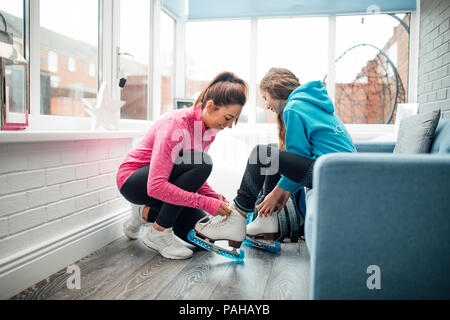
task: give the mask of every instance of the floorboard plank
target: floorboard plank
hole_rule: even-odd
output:
[[[310,257],[305,243],[302,241],[298,243],[282,243],[282,253],[278,259],[277,258],[274,264],[262,299],[281,300],[306,300],[309,296],[309,269]]]
[[[39,282],[10,299],[38,300],[53,299],[53,296],[63,293],[67,293],[65,297],[69,299],[74,295],[76,295],[78,290],[69,290],[67,287],[67,280],[72,275],[67,273],[67,267]],[[74,263],[80,267],[81,275],[81,281],[82,287],[86,283],[85,277],[93,267],[97,268],[99,263],[107,257],[114,259],[115,255],[119,254],[123,251],[127,252],[132,243],[124,237],[122,237],[81,259]]]
[[[246,251],[244,263],[238,264],[224,257],[196,248],[192,258],[185,260],[172,260],[164,258],[155,251],[146,247],[141,241],[131,241],[123,237],[76,262],[81,270],[81,290],[68,290],[66,281],[71,275],[66,273],[66,268],[60,271],[15,296],[11,299],[145,299],[191,299],[195,300],[216,299],[229,300],[256,299],[308,299],[309,291],[309,269],[310,257],[305,243],[283,243],[281,254],[275,254],[245,246],[241,247]]]
[[[210,299],[229,299],[234,300],[261,299],[263,295],[275,260],[279,258],[279,254],[274,254],[263,250],[245,246],[241,247],[245,250],[245,258],[243,264],[231,264],[210,297]]]
[[[231,260],[207,251],[198,249],[202,251],[196,251],[189,264],[184,267],[177,276],[157,297],[157,299],[174,299],[179,300],[190,299],[194,300],[205,299],[210,296],[218,283],[233,262]]]
[[[93,299],[102,299],[113,288],[135,271],[158,254],[155,250],[151,250],[140,241],[131,241],[127,239],[130,243],[127,248],[116,253],[112,252],[109,256],[105,254],[94,262],[93,260],[84,271],[82,269],[81,290],[62,290],[49,298],[61,300],[74,299],[80,300]]]
[[[175,260],[167,259],[158,254],[122,281],[115,287],[111,289],[109,293],[102,298],[112,300],[121,300],[125,299],[134,300],[138,300],[155,299],[159,294],[180,272],[189,263],[189,259],[185,260]]]

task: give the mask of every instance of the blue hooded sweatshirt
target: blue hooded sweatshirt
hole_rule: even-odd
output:
[[[285,142],[286,150],[311,159],[315,159],[324,154],[340,152],[355,152],[356,150],[351,138],[343,123],[335,113],[333,104],[327,93],[326,89],[323,85],[321,81],[311,81],[295,89],[289,96],[283,113],[283,117],[286,128]],[[278,182],[279,187],[292,193],[297,192],[302,186],[284,176]]]

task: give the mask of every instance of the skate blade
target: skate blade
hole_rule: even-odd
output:
[[[248,246],[253,247],[277,254],[281,252],[281,246],[280,242],[277,241],[263,242],[265,240],[259,240],[251,239],[253,238],[247,236],[244,240],[243,243]]]
[[[244,257],[245,254],[243,249],[240,249],[238,253],[236,250],[232,250],[237,252],[232,252],[225,249],[220,248],[217,246],[211,243],[206,239],[202,239],[197,236],[195,231],[193,228],[188,234],[187,239],[188,237],[188,240],[198,245],[208,251],[212,252],[230,259],[234,260],[239,263],[243,263]]]

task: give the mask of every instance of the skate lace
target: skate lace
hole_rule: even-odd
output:
[[[205,227],[216,228],[220,228],[227,224],[231,223],[232,220],[231,217],[233,213],[228,216],[222,217],[224,216],[216,216],[210,219]]]

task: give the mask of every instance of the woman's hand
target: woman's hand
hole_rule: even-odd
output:
[[[229,216],[231,214],[232,210],[229,208],[228,203],[224,202],[222,202],[222,203],[218,210],[217,215],[224,216]]]
[[[277,186],[265,197],[265,198],[257,207],[259,214],[267,216],[272,214],[276,206],[279,213],[286,204],[290,196],[290,192],[284,190]]]

